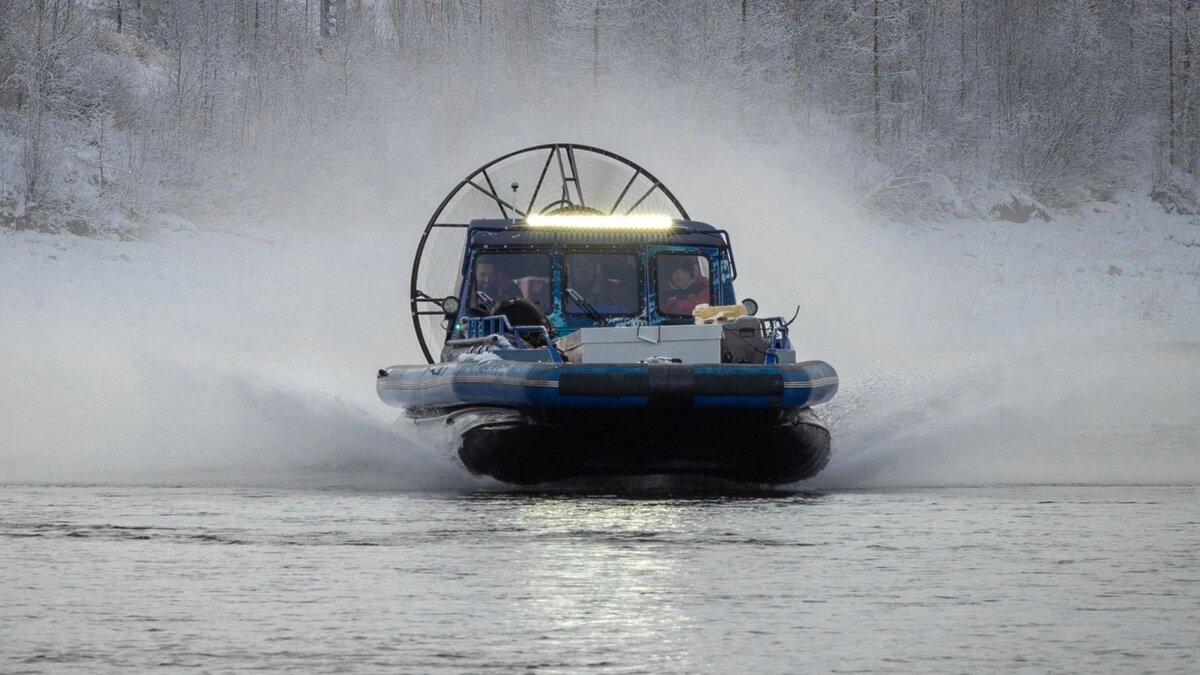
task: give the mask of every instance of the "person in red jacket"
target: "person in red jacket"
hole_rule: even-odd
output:
[[[697,272],[696,258],[692,256],[673,256],[669,258],[664,270],[659,274],[658,303],[660,312],[672,315],[690,315],[696,306],[710,301],[710,294],[708,280]]]

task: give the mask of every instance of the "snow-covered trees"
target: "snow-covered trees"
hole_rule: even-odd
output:
[[[574,121],[582,134],[618,124],[610,111],[658,105],[663,135],[673,114],[702,118],[719,133],[765,143],[793,131],[840,139],[853,188],[864,202],[887,211],[930,214],[987,208],[987,200],[1016,192],[1053,206],[1101,195],[1122,184],[1151,191],[1172,208],[1189,208],[1200,162],[1200,0],[830,0],[822,3],[781,0],[378,0],[11,0],[0,4],[0,217],[5,223],[136,218],[149,211],[239,208],[289,208],[314,188],[381,192],[388,164],[410,155],[477,145],[500,150],[513,144],[492,134],[494,115],[519,117],[532,134],[545,119]],[[377,184],[364,189],[364,170]]]

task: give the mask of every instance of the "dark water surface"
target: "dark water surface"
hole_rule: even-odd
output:
[[[799,670],[965,672],[1195,672],[1200,661],[1200,489],[1194,487],[1000,487],[808,494],[681,494],[650,490],[635,494],[407,493],[191,488],[2,486],[0,490],[0,672],[236,671],[267,668],[315,672],[795,672]]]

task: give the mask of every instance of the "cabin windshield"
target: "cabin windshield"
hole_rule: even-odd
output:
[[[531,301],[545,312],[550,308],[551,286],[550,257],[542,253],[484,253],[477,256],[474,265],[468,307],[487,313],[503,300],[516,297]]]
[[[627,253],[569,253],[564,256],[564,292],[563,305],[569,315],[633,316],[641,312],[638,256]]]
[[[707,225],[689,221],[678,225],[679,231],[594,231],[515,225],[510,221],[476,220],[470,225],[458,289],[459,308],[453,321],[447,321],[447,338],[462,334],[465,319],[492,315],[504,299],[522,298],[536,305],[555,334],[565,336],[583,328],[682,324],[694,322],[693,311],[698,304],[720,305],[735,302],[734,281],[736,274],[727,235]]]

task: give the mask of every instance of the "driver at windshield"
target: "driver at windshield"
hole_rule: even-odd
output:
[[[477,311],[489,311],[505,300],[512,298],[522,298],[542,308],[549,308],[550,286],[549,256],[540,253],[485,253],[477,257],[473,267],[470,306]]]
[[[504,299],[518,294],[519,290],[510,280],[503,278],[501,268],[496,260],[485,258],[481,258],[476,262],[474,276],[474,285],[472,305],[490,309]]]

